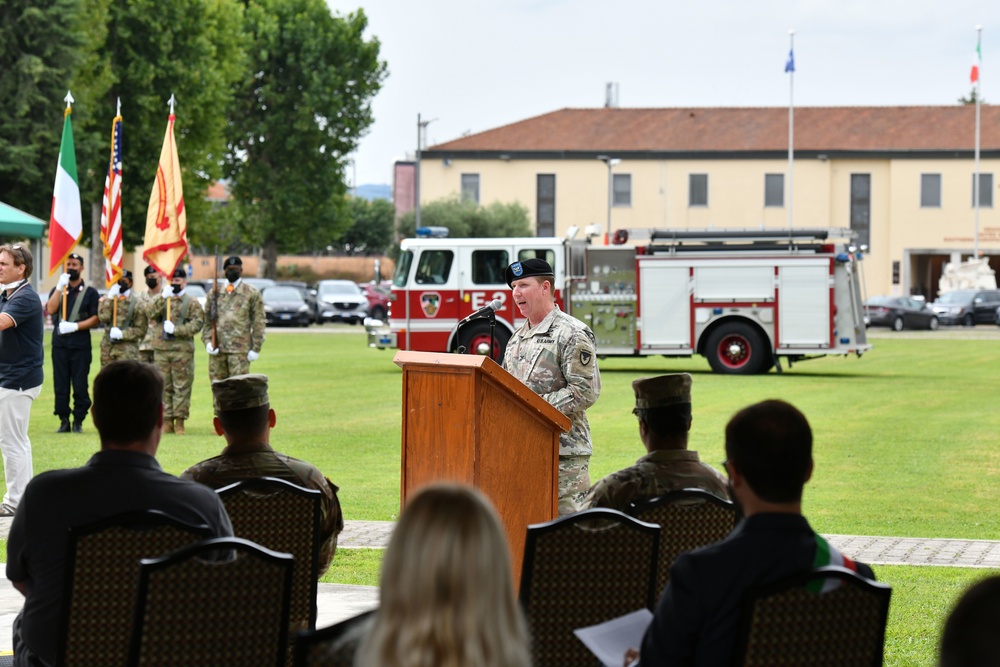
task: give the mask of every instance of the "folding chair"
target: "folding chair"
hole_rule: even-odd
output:
[[[717,542],[728,536],[735,526],[739,514],[734,503],[720,498],[703,490],[691,488],[669,493],[656,498],[631,503],[626,513],[643,521],[656,524],[661,528],[660,538],[656,590],[658,596],[669,582],[670,569],[675,559],[682,553]]]
[[[889,586],[869,580],[849,570],[839,567],[825,567],[789,577],[775,584],[750,592],[742,609],[739,640],[736,647],[737,665],[748,667],[880,667],[883,663],[883,647],[891,590]]]
[[[139,587],[128,663],[129,667],[164,667],[180,665],[210,665],[214,667],[279,667],[285,664],[293,556],[270,551],[241,538],[216,538],[203,541],[158,559],[143,559],[140,564]]]
[[[616,510],[600,508],[587,510],[528,528],[520,591],[520,597],[533,637],[533,663],[535,667],[572,666],[595,663],[596,659],[573,633],[574,629],[599,623],[653,604],[660,527],[653,524],[645,523]]]
[[[305,631],[298,634],[295,643],[293,667],[353,667],[355,654],[364,636],[363,631],[378,610],[371,610],[322,629]]]
[[[59,643],[57,647],[57,664],[63,667],[120,667],[127,658],[135,604],[139,564],[142,558],[161,556],[211,536],[208,525],[189,525],[160,511],[147,510],[118,514],[90,524],[71,528],[69,533],[65,588],[67,592],[60,613]]]

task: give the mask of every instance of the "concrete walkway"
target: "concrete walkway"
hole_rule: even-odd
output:
[[[849,557],[876,565],[926,565],[1000,569],[1000,541],[826,535],[830,542]],[[378,587],[320,583],[317,602],[318,612],[317,627],[325,627],[373,608],[378,604]],[[338,541],[339,549],[383,548],[387,545],[395,523],[381,521],[347,521]],[[11,625],[23,602],[23,598],[5,577],[0,579],[0,652],[11,650]],[[12,519],[0,517],[0,539],[6,539]]]

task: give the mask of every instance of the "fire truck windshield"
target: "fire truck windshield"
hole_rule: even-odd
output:
[[[408,276],[413,257],[412,251],[406,250],[401,252],[393,279],[393,285],[397,287],[406,287]]]

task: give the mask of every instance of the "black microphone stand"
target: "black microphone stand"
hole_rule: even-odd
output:
[[[496,310],[491,310],[488,316],[490,329],[490,339],[489,356],[491,360],[495,360],[493,356],[495,340],[496,314]]]

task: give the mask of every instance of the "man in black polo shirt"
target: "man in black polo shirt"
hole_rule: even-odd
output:
[[[0,245],[0,366],[0,448],[4,465],[6,489],[0,508],[0,516],[12,516],[33,473],[31,445],[28,434],[31,403],[40,393],[43,377],[43,312],[38,296],[28,281],[33,269],[33,258],[26,247],[19,245]]]
[[[94,288],[86,286],[82,278],[84,263],[82,256],[75,253],[69,255],[65,263],[66,273],[61,274],[55,288],[50,292],[45,311],[51,316],[54,329],[52,339],[52,360],[55,407],[54,413],[60,418],[61,422],[57,432],[70,432],[70,388],[72,387],[74,401],[72,411],[73,420],[72,432],[82,432],[82,424],[91,406],[91,401],[88,392],[88,380],[92,354],[89,330],[98,324],[99,295]],[[66,308],[63,318],[63,295],[65,291]]]

